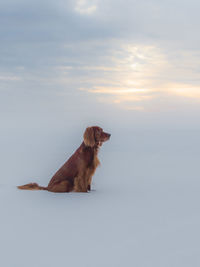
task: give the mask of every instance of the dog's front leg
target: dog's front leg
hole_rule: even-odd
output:
[[[92,176],[91,174],[88,178],[87,186],[87,190],[90,191],[91,191],[91,184],[92,180]]]
[[[77,176],[74,181],[74,191],[77,192],[86,192],[88,191],[88,187],[87,178],[86,180],[85,176]]]

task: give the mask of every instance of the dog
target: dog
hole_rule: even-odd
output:
[[[18,187],[18,189],[29,190],[46,190],[52,192],[60,193],[69,192],[87,192],[91,190],[91,186],[92,178],[94,174],[96,169],[100,163],[98,157],[98,152],[100,147],[102,143],[110,139],[111,134],[104,132],[103,129],[97,126],[87,127],[84,133],[83,140],[82,144],[80,146],[75,152],[64,164],[53,176],[50,181],[47,187],[40,186],[36,183],[31,183],[24,185]]]

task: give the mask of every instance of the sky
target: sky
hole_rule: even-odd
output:
[[[148,1],[97,0],[51,1],[39,1],[9,0],[0,3],[0,34],[1,38],[0,47],[0,113],[4,122],[12,124],[27,116],[33,121],[43,117],[47,120],[55,116],[55,122],[59,116],[63,118],[70,117],[76,118],[77,122],[82,118],[85,124],[96,121],[107,125],[117,117],[122,119],[135,116],[147,116],[148,122],[148,114],[169,113],[192,114],[191,118],[199,110],[200,90],[200,39],[199,30],[200,22],[199,13],[200,3],[196,0],[187,1],[183,0],[163,1],[152,0]]]

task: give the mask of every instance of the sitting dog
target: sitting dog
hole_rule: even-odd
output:
[[[92,177],[94,174],[97,167],[100,163],[98,157],[98,151],[103,142],[108,141],[111,135],[107,133],[103,132],[103,129],[97,126],[95,126],[86,128],[84,135],[84,140],[80,146],[75,152],[54,175],[50,181],[47,187],[40,186],[36,183],[31,183],[17,187],[20,189],[29,190],[46,190],[52,192],[72,192],[70,191],[79,192],[86,192],[91,190]]]

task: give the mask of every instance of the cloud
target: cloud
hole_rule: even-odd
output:
[[[91,1],[87,0],[67,1],[62,0],[54,1],[35,1],[31,3],[21,0],[9,0],[1,4],[0,19],[1,27],[0,32],[2,39],[0,46],[0,90],[17,91],[23,101],[25,91],[36,94],[40,98],[41,94],[55,96],[59,107],[60,96],[64,97],[69,105],[73,106],[73,101],[79,102],[81,98],[85,97],[84,103],[95,102],[99,101],[108,105],[112,105],[130,110],[144,110],[151,105],[161,106],[161,99],[173,100],[170,96],[187,98],[193,96],[193,99],[199,95],[200,80],[199,76],[200,66],[200,36],[198,32],[200,24],[198,12],[200,5],[197,1],[161,1],[153,0],[149,1],[113,0]]]
[[[4,75],[0,76],[0,81],[17,81],[21,80],[21,77],[8,74],[9,75]]]
[[[179,95],[186,96],[197,95],[200,83],[198,72],[198,62],[199,58],[195,52],[191,51],[183,52],[185,51],[177,52],[175,56],[170,55],[169,51],[165,51],[158,47],[141,45],[127,44],[129,45],[121,45],[120,49],[113,50],[110,57],[110,61],[104,61],[110,66],[106,68],[106,65],[102,66],[96,66],[92,70],[92,66],[88,67],[83,66],[83,70],[89,70],[91,75],[85,88],[81,86],[80,90],[85,90],[94,94],[102,95],[100,99],[102,103],[104,97],[106,102],[108,102],[108,94],[110,103],[120,104],[124,102],[132,102],[134,107],[137,101],[144,102],[151,101],[153,98],[158,99],[165,94],[167,98],[169,94],[176,95],[179,91]],[[195,87],[196,94],[191,93],[191,89]],[[183,90],[178,89],[176,88],[186,88]],[[188,89],[188,94],[185,93]],[[194,69],[191,68],[192,65]]]
[[[96,1],[82,0],[78,0],[76,3],[75,7],[75,11],[81,14],[85,14],[89,15],[94,13],[96,11],[97,7],[97,3],[94,2]]]

